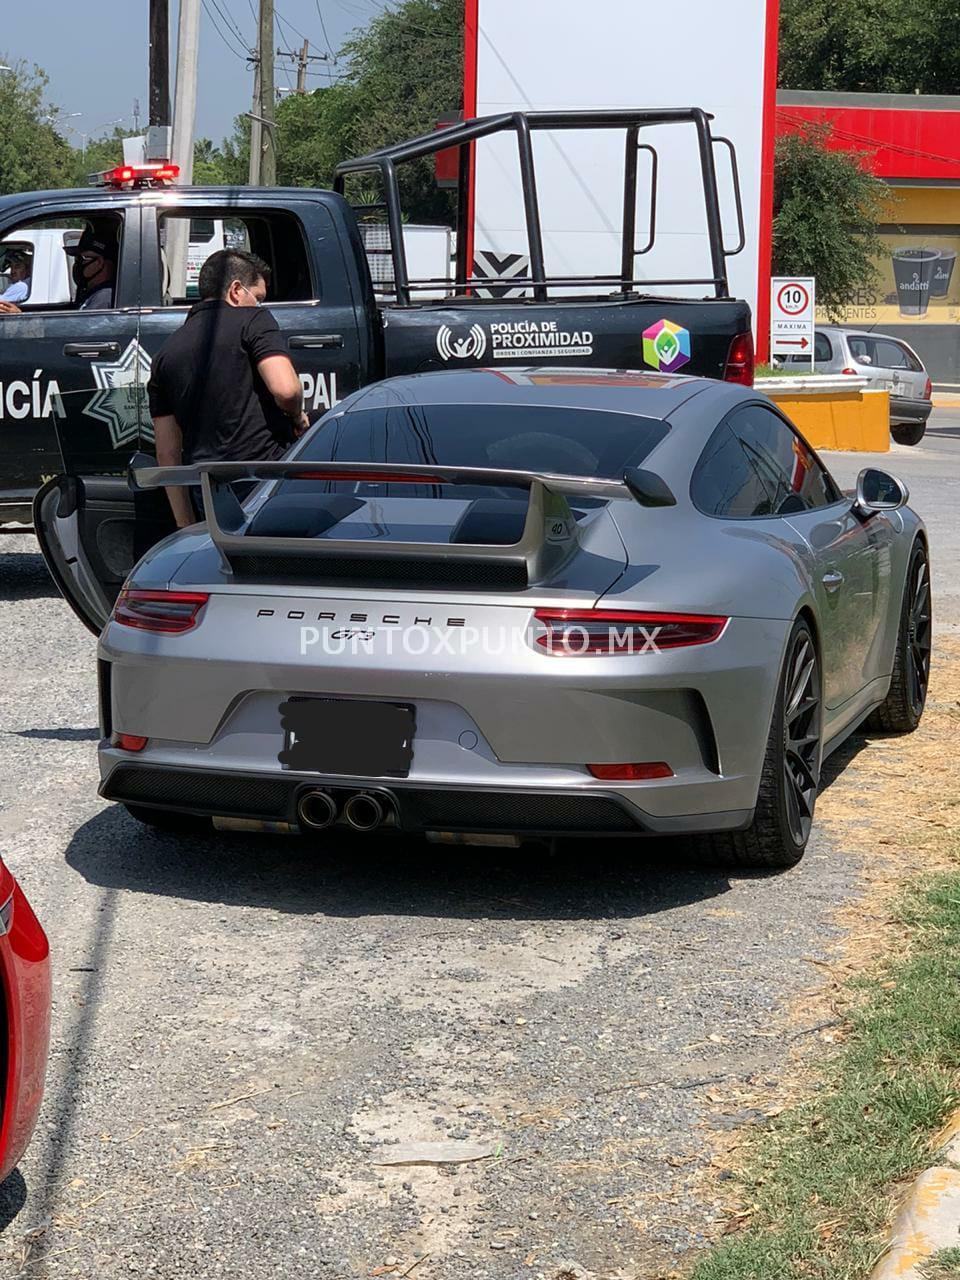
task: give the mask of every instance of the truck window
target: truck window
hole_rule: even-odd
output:
[[[0,301],[8,301],[20,305],[29,300],[33,287],[33,263],[34,245],[29,241],[21,241],[6,239],[0,245]]]
[[[85,233],[103,237],[117,245],[116,273],[112,282],[111,306],[115,306],[121,266],[124,219],[122,213],[100,210],[88,214],[67,212],[44,218],[34,218],[6,230],[0,242],[0,293],[6,292],[10,284],[9,264],[18,254],[27,256],[29,271],[27,296],[7,298],[25,311],[69,310],[75,306],[77,287],[73,279],[74,258],[65,251],[76,247]],[[98,310],[109,309],[101,305]]]
[[[286,211],[240,210],[233,209],[205,209],[201,212],[161,212],[158,218],[161,261],[163,269],[163,304],[171,306],[189,305],[199,297],[199,276],[203,265],[214,252],[228,248],[254,253],[265,261],[272,271],[267,302],[276,303],[310,300],[320,296],[311,276],[304,232],[298,218]]]

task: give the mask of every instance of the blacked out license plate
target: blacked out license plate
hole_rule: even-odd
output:
[[[407,777],[412,759],[415,724],[414,709],[412,705],[297,696],[280,703],[281,726],[285,743],[277,758],[284,767],[297,771],[370,777]]]

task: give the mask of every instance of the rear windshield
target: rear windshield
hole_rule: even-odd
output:
[[[891,338],[855,335],[847,338],[850,351],[855,362],[882,368],[906,369],[915,372],[923,372],[923,366],[911,350],[904,345]]]
[[[358,410],[330,420],[308,439],[295,456],[297,461],[380,462],[472,467],[551,472],[577,476],[622,479],[626,467],[640,465],[670,430],[666,422],[637,415],[563,407],[483,405],[401,405],[377,410]]]

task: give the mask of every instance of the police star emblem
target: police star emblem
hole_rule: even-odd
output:
[[[91,366],[97,391],[84,410],[85,414],[107,424],[113,449],[139,440],[143,420],[143,434],[152,438],[152,427],[147,406],[147,386],[151,369],[151,358],[136,340],[132,340],[118,360],[93,362]]]

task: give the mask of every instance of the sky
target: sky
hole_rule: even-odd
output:
[[[9,62],[21,59],[38,64],[49,76],[48,100],[60,109],[64,135],[78,147],[83,133],[93,137],[112,132],[115,120],[132,129],[135,98],[140,100],[141,124],[146,124],[148,108],[148,0],[34,0],[16,4],[6,0],[0,32],[0,57]],[[234,116],[251,108],[253,70],[245,62],[241,46],[254,44],[256,0],[202,0],[196,135],[219,141],[231,132]],[[385,0],[275,0],[278,19],[277,51],[300,49],[304,36],[310,41],[312,55],[338,50],[349,31],[365,24],[385,6]],[[280,89],[297,83],[295,65],[289,58],[278,57],[275,82]],[[339,71],[314,62],[308,84],[318,88]],[[171,0],[171,56],[175,55],[178,0]]]

